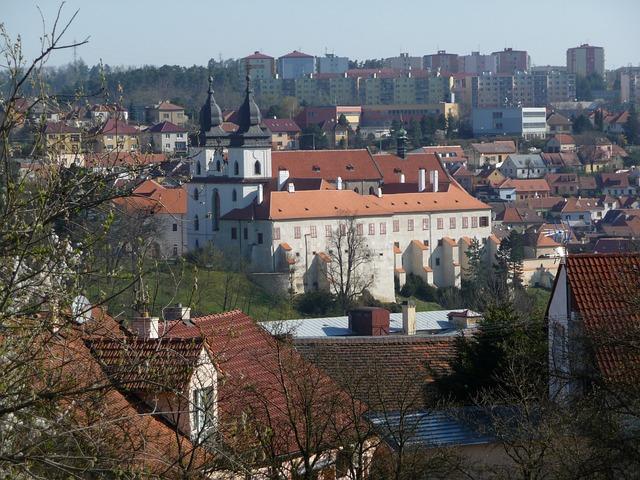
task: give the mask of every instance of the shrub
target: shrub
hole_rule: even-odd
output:
[[[295,299],[295,308],[301,313],[305,315],[325,315],[334,311],[336,306],[335,297],[330,292],[324,291],[314,291],[298,295]]]

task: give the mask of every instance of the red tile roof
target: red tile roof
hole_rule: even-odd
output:
[[[495,142],[479,143],[474,143],[470,146],[480,154],[507,154],[516,153],[516,146],[514,141],[493,141]]]
[[[277,119],[266,118],[261,122],[273,133],[297,133],[302,132],[300,128],[294,120],[290,119]]]
[[[382,175],[376,164],[366,149],[348,150],[316,150],[272,151],[272,171],[275,179],[279,170],[289,170],[290,177],[307,178],[322,178],[326,180],[334,181],[339,177],[346,181],[353,180],[382,180]]]
[[[516,192],[526,193],[529,192],[549,192],[550,190],[549,185],[545,179],[507,179],[501,186],[501,187],[508,182],[510,186],[516,189]]]
[[[186,128],[178,126],[172,123],[167,121],[162,122],[158,123],[147,129],[147,132],[154,133],[183,133],[188,132]]]
[[[172,103],[168,101],[162,101],[157,106],[156,104],[155,109],[162,111],[183,111],[184,107],[179,106]]]
[[[293,51],[278,58],[314,58],[313,56],[296,50]]]
[[[573,307],[581,317],[587,335],[593,343],[597,365],[604,378],[608,380],[634,383],[640,381],[640,353],[628,339],[637,339],[640,332],[640,317],[638,306],[640,295],[640,254],[615,254],[595,254],[571,255],[567,257],[565,266],[573,300]]]
[[[62,122],[54,122],[56,123],[51,122],[46,124],[44,131],[45,134],[55,134],[76,133],[80,133],[81,131],[80,129],[74,126],[66,124]]]
[[[113,118],[109,118],[103,125],[98,128],[98,134],[107,135],[137,135],[141,132],[137,128],[121,120]]]
[[[109,152],[111,153],[91,154],[85,155],[85,167],[99,167],[106,168],[120,166],[129,166],[133,167],[138,166],[158,164],[167,161],[167,154],[155,154],[120,152]]]
[[[153,180],[146,180],[134,189],[131,196],[115,199],[116,203],[127,208],[146,211],[150,213],[170,214],[177,215],[187,213],[187,193],[183,187],[167,188]]]
[[[561,145],[575,145],[575,140],[572,135],[566,134],[555,134],[554,139],[558,141]]]
[[[271,59],[275,58],[257,51],[254,52],[254,53],[243,58],[244,60],[259,59]]]
[[[562,208],[559,209],[564,213],[571,213],[588,212],[596,210],[602,210],[603,208],[602,204],[599,199],[595,198],[582,198],[569,197],[563,205],[558,205]]]
[[[450,181],[447,173],[437,156],[432,153],[407,153],[404,159],[393,154],[387,153],[382,153],[373,155],[375,162],[383,176],[385,184],[400,183],[400,174],[404,173],[406,183],[418,183],[419,169],[423,167],[426,171],[426,184],[430,185],[429,171],[438,170],[438,184],[445,185]]]

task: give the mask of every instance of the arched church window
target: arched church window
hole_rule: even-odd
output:
[[[237,161],[234,164],[234,175],[239,175],[239,165]]]
[[[195,201],[199,200],[199,192],[198,188],[195,188],[193,193],[193,197]]]
[[[232,201],[235,202],[237,201],[237,192],[234,188],[232,191]]]
[[[221,164],[220,160],[217,160],[216,165],[216,171],[220,172],[221,170]]]
[[[375,190],[373,186],[372,185],[369,189],[369,193],[370,195],[374,195],[375,194]]]
[[[261,165],[260,161],[256,161],[254,165],[254,174],[257,175],[261,175]]]
[[[197,231],[199,230],[199,219],[198,215],[195,215],[194,220],[194,230]]]
[[[201,175],[201,165],[199,161],[197,161],[196,164],[196,173],[197,175]]]

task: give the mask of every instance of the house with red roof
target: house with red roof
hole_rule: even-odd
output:
[[[569,401],[588,392],[594,387],[602,391],[611,392],[610,401],[626,400],[625,396],[640,383],[640,356],[636,347],[640,319],[636,302],[639,296],[640,253],[611,253],[570,255],[560,264],[547,309],[548,326],[549,390],[552,399],[558,401]]]
[[[167,153],[171,154],[182,153],[186,153],[188,144],[188,131],[185,127],[174,124],[168,121],[163,121],[146,129],[144,137],[154,153]]]
[[[176,258],[186,253],[187,243],[187,191],[182,187],[167,187],[153,180],[145,180],[136,187],[130,196],[116,199],[114,203],[133,219],[137,218],[140,222],[153,230],[153,234],[148,236],[152,253],[155,258]],[[136,224],[131,227],[131,235],[137,235],[142,234],[135,229],[142,227]]]
[[[46,124],[44,129],[45,149],[49,156],[58,163],[68,166],[72,164],[83,164],[82,147],[82,131],[73,125],[69,125],[63,122],[50,122]]]
[[[127,122],[118,118],[108,118],[104,123],[98,126],[91,131],[89,137],[89,150],[95,153],[110,152],[134,152],[140,150],[140,130]]]
[[[638,185],[633,185],[630,181],[629,172],[619,172],[615,173],[599,173],[597,178],[600,189],[603,194],[617,197],[622,195],[633,196],[637,194],[638,190]]]
[[[298,149],[298,141],[301,133],[301,129],[293,119],[289,119],[283,118],[279,119],[275,118],[265,118],[263,121],[263,125],[268,128],[272,135],[272,150],[283,150]]]
[[[163,122],[167,122],[182,127],[189,121],[188,117],[185,113],[184,107],[175,104],[167,100],[162,100],[158,104],[151,106],[145,108],[146,120],[152,124],[158,124]]]
[[[254,53],[242,58],[239,63],[239,72],[240,78],[243,82],[248,73],[252,80],[258,80],[271,79],[275,77],[276,69],[274,58],[259,51],[255,51]]]
[[[576,142],[574,138],[570,134],[564,133],[557,133],[552,138],[547,141],[545,149],[547,153],[553,153],[576,152]]]

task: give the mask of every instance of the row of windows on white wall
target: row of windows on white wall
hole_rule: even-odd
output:
[[[261,175],[262,173],[261,164],[259,160],[254,163],[254,175]],[[202,171],[202,167],[199,161],[196,164],[196,174],[201,176]],[[234,162],[234,175],[239,175],[239,164],[238,161]],[[220,160],[216,161],[216,171],[221,172],[222,166]]]

